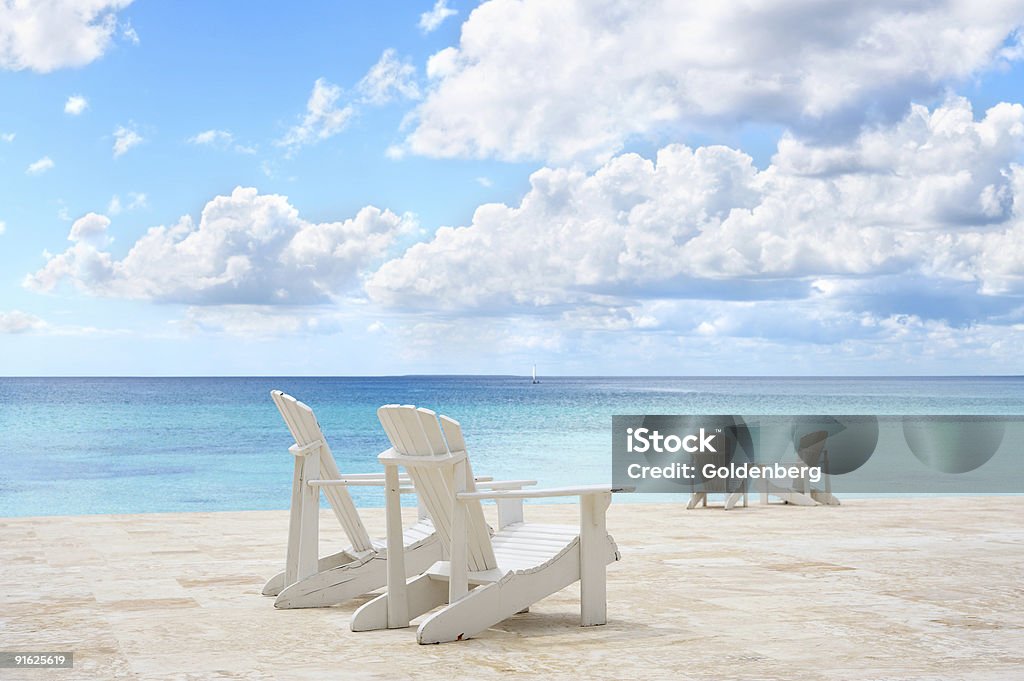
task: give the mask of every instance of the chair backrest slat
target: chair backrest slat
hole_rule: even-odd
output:
[[[458,423],[442,416],[440,422],[434,412],[409,405],[385,405],[378,410],[378,416],[395,450],[403,455],[430,457],[465,451],[465,445]],[[414,485],[435,524],[436,528],[450,555],[452,518],[455,490],[455,462],[438,465],[419,466],[409,462],[407,468]],[[489,531],[479,501],[468,503],[468,561],[470,570],[486,570],[496,567]],[[464,486],[467,491],[475,491],[470,464],[466,459],[467,479]]]
[[[272,398],[297,445],[304,446],[320,440],[325,444],[320,448],[321,479],[339,479],[341,475],[336,462],[311,408],[287,394],[276,390],[271,392]],[[321,488],[355,551],[364,551],[372,548],[372,543],[348,490],[344,487],[332,487]]]
[[[412,449],[411,444],[407,444],[403,435],[394,420],[395,410],[400,405],[385,405],[378,409],[378,417],[394,449],[401,454],[406,454],[410,453]]]
[[[466,445],[459,422],[446,416],[442,415],[439,419],[441,429],[450,451],[466,451]],[[470,514],[469,532],[471,536],[470,544],[471,552],[471,558],[474,547],[490,546],[490,530],[482,519],[482,507],[479,514]],[[466,465],[466,473],[467,477],[466,488],[470,490],[475,490],[474,476],[471,464],[467,456]],[[489,556],[482,548],[478,559],[483,562],[489,563],[494,561],[493,555]],[[475,502],[475,506],[479,507],[479,502]],[[475,519],[479,517],[479,522]]]
[[[421,429],[426,439],[428,449],[435,455],[439,455],[447,453],[449,449],[442,434],[441,430],[438,426],[437,417],[433,411],[419,407],[415,412],[419,420]]]
[[[442,415],[440,421],[444,434],[449,446],[452,451],[465,450],[466,448],[464,440],[459,422],[446,416]]]
[[[409,469],[410,478],[417,492],[421,496],[431,518],[439,535],[446,546],[450,546],[451,536],[451,513],[447,502],[449,491],[439,470],[427,468]]]

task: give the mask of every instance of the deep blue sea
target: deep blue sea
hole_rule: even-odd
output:
[[[416,404],[451,416],[462,423],[476,473],[501,478],[535,478],[543,485],[610,482],[611,416],[621,414],[1024,414],[1024,377],[919,378],[661,378],[543,377],[540,385],[531,385],[528,377],[420,376],[365,378],[0,378],[0,516],[268,509],[287,508],[293,459],[287,450],[292,441],[268,394],[271,389],[282,389],[313,407],[343,472],[377,472],[376,454],[388,446],[374,411],[383,403]],[[378,490],[355,489],[358,504],[382,506]]]

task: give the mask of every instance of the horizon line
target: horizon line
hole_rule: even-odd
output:
[[[530,378],[530,374],[425,373],[419,374],[355,374],[351,375],[333,374],[245,374],[199,375],[176,374],[126,375],[87,374],[75,375],[1,375],[0,380],[7,379],[253,379],[262,378],[269,379],[326,378],[349,379],[412,378]],[[815,378],[848,379],[979,378],[1024,378],[1024,374],[904,374],[900,375],[878,374],[693,374],[687,375],[669,374],[552,374],[541,376],[548,379],[607,378],[625,379],[634,378],[700,379],[744,378],[807,379]]]

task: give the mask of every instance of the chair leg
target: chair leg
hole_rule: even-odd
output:
[[[274,603],[275,608],[284,609],[323,607],[346,601],[378,588],[386,582],[386,560],[375,558],[367,561],[356,561],[318,573],[305,580],[301,580],[282,589]]]
[[[303,457],[295,457],[290,509],[285,572],[283,587],[297,581],[299,572],[298,568],[302,527],[303,485]]]
[[[441,643],[467,639],[510,617],[530,604],[518,602],[502,590],[508,585],[501,583],[492,583],[472,590],[458,601],[431,615],[421,623],[417,631],[417,640],[421,644]]]
[[[350,624],[350,629],[354,632],[379,630],[388,628],[387,607],[387,594],[385,593],[370,600],[358,608],[353,615]]]
[[[348,550],[344,550],[333,554],[320,558],[318,564],[318,572],[323,572],[350,562],[357,560],[356,556]],[[290,585],[285,583],[286,573],[282,571],[270,578],[265,584],[261,593],[265,596],[277,596],[285,587]]]
[[[382,551],[374,554],[366,553],[356,556],[343,552],[320,560],[320,573],[288,586],[280,591],[274,605],[280,609],[320,607],[336,604],[377,589],[387,583],[387,553]],[[405,572],[407,577],[418,576],[436,562],[442,559],[442,549],[440,539],[434,534],[432,538],[404,551]],[[341,562],[339,558],[344,555],[349,555],[349,560]]]
[[[606,573],[607,530],[606,525],[606,511],[611,502],[611,493],[582,496],[581,504],[580,563],[579,567],[581,587],[581,626],[605,625],[607,618]]]
[[[403,539],[403,530],[400,503],[400,488],[398,466],[388,464],[385,468],[385,484],[386,488],[385,501],[388,558],[387,565],[387,590],[384,595],[387,602],[387,627],[392,628],[403,628],[409,625],[409,616],[407,610],[407,602],[405,562]]]
[[[534,603],[551,594],[557,592],[580,579],[578,553],[570,552],[538,573],[515,575],[508,575],[500,581],[477,587],[457,601],[426,617],[417,629],[417,641],[422,644],[448,642],[468,639],[526,609]]]
[[[407,582],[406,589],[408,615],[411,620],[447,602],[448,592],[448,581],[434,579],[427,575],[421,575]],[[387,606],[387,594],[382,594],[357,609],[352,618],[350,627],[352,631],[368,631],[388,628]]]
[[[319,506],[320,488],[307,485],[307,481],[319,478],[320,468],[320,460],[318,455],[304,456],[302,462],[302,472],[300,477],[301,493],[301,525],[297,571],[297,579],[302,580],[317,573],[318,567],[319,543]]]

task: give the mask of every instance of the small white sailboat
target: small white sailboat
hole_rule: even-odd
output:
[[[536,366],[534,363],[532,371],[532,379],[531,383],[534,384],[539,384],[540,382],[537,378]]]

